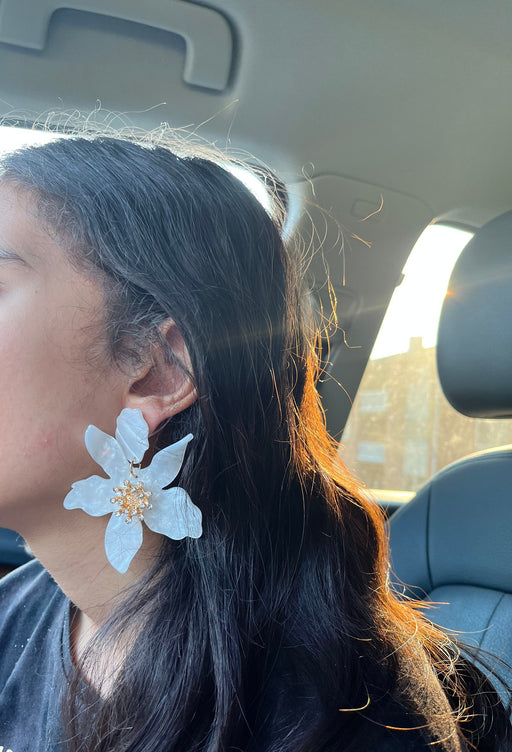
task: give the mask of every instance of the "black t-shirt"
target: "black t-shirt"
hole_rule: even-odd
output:
[[[73,669],[70,651],[70,602],[49,574],[38,561],[34,560],[16,570],[0,581],[0,752],[62,752],[65,748],[62,743],[61,700],[67,677]],[[379,726],[368,729],[364,751],[357,742],[357,752],[414,752],[432,750],[433,737],[421,731],[396,732]],[[412,726],[411,719],[391,709],[384,714],[384,723],[395,726]],[[453,738],[435,747],[438,752],[460,750],[458,742]]]
[[[61,696],[67,676],[72,669],[69,634],[70,602],[40,563],[34,560],[6,576],[0,583],[0,751],[7,752],[60,752],[61,722]]]

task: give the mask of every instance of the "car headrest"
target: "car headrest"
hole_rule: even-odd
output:
[[[512,210],[491,221],[478,231],[463,250],[453,270],[441,314],[438,333],[437,360],[440,383],[447,399],[457,411],[471,417],[490,418],[512,417]]]

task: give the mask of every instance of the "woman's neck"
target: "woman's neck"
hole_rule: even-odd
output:
[[[144,527],[144,542],[125,574],[119,574],[105,558],[104,539],[108,517],[91,517],[78,510],[56,510],[51,520],[46,517],[44,521],[20,531],[34,555],[38,558],[76,608],[73,626],[72,654],[76,660],[80,658],[88,641],[121,603],[127,592],[147,571],[152,565],[161,543],[161,537]]]

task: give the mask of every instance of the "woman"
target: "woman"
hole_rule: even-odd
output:
[[[0,190],[0,350],[3,378],[1,523],[22,533],[38,560],[8,576],[0,587],[0,744],[14,752],[40,750],[316,752],[418,750],[434,745],[445,751],[505,749],[510,735],[507,717],[489,683],[459,657],[454,645],[387,589],[387,550],[380,513],[362,495],[336,458],[335,447],[327,435],[315,385],[318,367],[312,324],[293,251],[284,248],[278,226],[241,182],[213,159],[177,156],[167,149],[101,137],[63,140],[17,152],[4,159]]]

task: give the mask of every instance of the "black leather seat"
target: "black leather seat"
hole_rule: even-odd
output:
[[[512,445],[470,455],[439,472],[419,491],[411,502],[392,516],[390,523],[392,566],[396,579],[408,584],[401,587],[406,594],[440,603],[426,613],[430,619],[445,628],[461,632],[461,639],[502,657],[512,666]],[[512,211],[485,225],[464,249],[453,271],[440,319],[437,350],[439,378],[446,397],[459,412],[477,418],[512,418]],[[512,671],[501,666],[500,675],[510,684]]]

